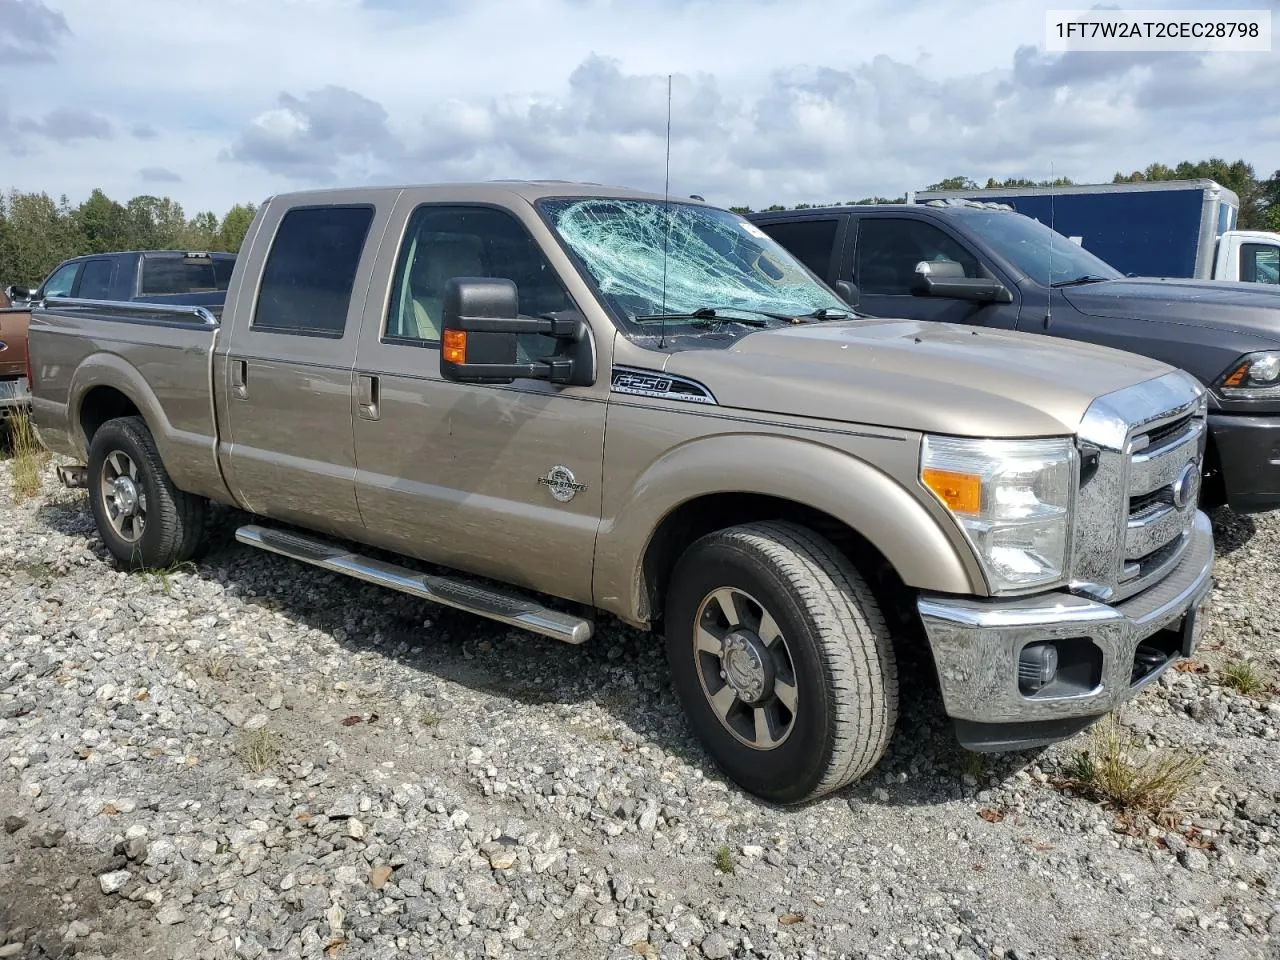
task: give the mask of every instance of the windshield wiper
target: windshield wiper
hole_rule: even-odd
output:
[[[1105,282],[1108,278],[1091,275],[1082,275],[1071,279],[1054,282],[1049,285],[1053,288],[1057,288],[1087,284],[1099,282]]]
[[[767,321],[749,317],[721,316],[715,308],[703,307],[688,313],[657,314],[636,316],[634,321],[641,322],[668,321],[692,321],[704,323],[736,323],[756,327],[765,327],[769,325]],[[741,308],[725,308],[723,309],[752,313],[759,313],[773,318],[790,322],[791,318],[786,316]]]
[[[794,318],[794,320],[806,320],[810,319],[825,320],[850,319],[853,315],[852,311],[835,308],[819,308],[807,314],[804,314]]]

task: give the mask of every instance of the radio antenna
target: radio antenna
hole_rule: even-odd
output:
[[[667,270],[670,222],[669,172],[670,168],[671,132],[672,75],[668,74],[668,91],[666,145],[664,180],[664,216],[662,278],[660,342],[659,349],[665,348]]]
[[[1044,329],[1048,330],[1051,324],[1051,317],[1053,289],[1053,256],[1055,243],[1052,233],[1049,239],[1048,274],[1048,293],[1046,305],[1046,312],[1043,324]],[[1050,165],[1051,173],[1049,194],[1050,214],[1050,231],[1056,231],[1054,202],[1056,187],[1056,177],[1053,160]]]

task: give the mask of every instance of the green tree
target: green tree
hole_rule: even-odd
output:
[[[125,249],[129,244],[129,221],[126,209],[106,196],[102,189],[94,189],[89,197],[75,211],[75,220],[82,245],[81,253],[98,253]]]
[[[968,177],[962,176],[957,176],[944,179],[936,183],[929,185],[926,189],[930,191],[945,190],[960,190],[969,191],[979,189],[977,183]]]
[[[180,247],[187,250],[200,251],[207,251],[216,249],[220,225],[216,214],[211,211],[206,211],[197,214],[187,223],[181,237]]]
[[[170,249],[178,247],[186,222],[182,206],[169,198],[144,195],[132,198],[125,207],[129,233],[127,246],[136,249]]]
[[[82,243],[76,232],[72,212],[64,196],[57,204],[47,194],[24,193],[14,190],[0,200],[4,226],[0,233],[0,282],[34,286],[41,282],[58,262],[79,252]]]
[[[256,206],[252,204],[237,204],[230,209],[221,222],[218,233],[218,248],[225,251],[238,252],[243,242],[245,236],[257,212]]]

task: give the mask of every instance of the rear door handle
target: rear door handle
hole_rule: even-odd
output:
[[[378,376],[369,374],[358,374],[358,403],[359,413],[362,418],[375,421],[379,419],[379,402],[380,384]]]
[[[233,360],[231,373],[232,379],[232,393],[235,398],[243,400],[248,399],[247,380],[247,360]]]

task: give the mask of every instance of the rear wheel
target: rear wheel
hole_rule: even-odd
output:
[[[87,468],[90,505],[99,532],[109,552],[129,570],[166,569],[191,558],[199,547],[204,528],[205,500],[179,490],[165,470],[153,438],[144,421],[137,416],[110,420],[99,428],[91,441]]]
[[[829,541],[798,525],[766,521],[716,531],[691,545],[673,572],[666,608],[667,650],[675,687],[693,728],[719,766],[742,787],[766,799],[783,803],[802,802],[835,790],[867,773],[881,757],[892,733],[897,713],[897,679],[894,652],[883,616],[866,583],[850,563]]]

